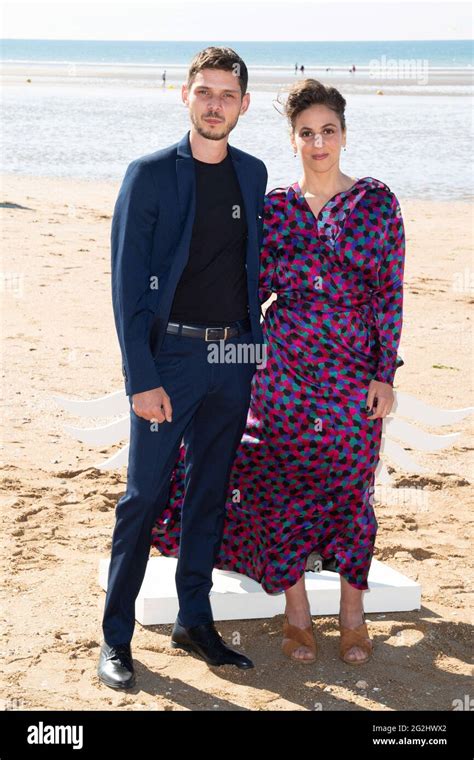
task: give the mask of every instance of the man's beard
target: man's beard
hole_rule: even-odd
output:
[[[229,125],[224,124],[222,132],[218,133],[207,129],[206,126],[202,126],[194,115],[190,112],[190,117],[193,124],[198,134],[205,138],[212,140],[221,140],[227,137],[237,123],[238,117],[236,118],[234,122]],[[209,118],[220,118],[218,117],[211,117],[211,115],[205,115]]]

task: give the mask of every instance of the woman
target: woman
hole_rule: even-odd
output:
[[[402,285],[404,261],[404,227],[397,198],[383,182],[368,176],[356,180],[340,171],[340,154],[346,143],[345,100],[336,89],[307,78],[293,86],[285,106],[293,151],[302,160],[302,178],[285,189],[279,188],[266,195],[260,285],[262,303],[273,293],[278,294],[266,310],[263,327],[268,347],[265,366],[255,372],[247,427],[232,469],[222,542],[213,566],[242,573],[257,580],[268,594],[285,592],[286,600],[282,647],[284,654],[304,663],[314,661],[317,646],[303,577],[310,555],[319,554],[325,563],[340,574],[339,654],[344,661],[356,665],[367,661],[373,651],[363,612],[362,594],[368,587],[367,581],[378,524],[373,509],[374,474],[378,462],[383,418],[390,412],[402,320]],[[178,556],[179,526],[184,480],[184,448],[172,475],[169,503],[153,528],[152,542],[164,555]]]

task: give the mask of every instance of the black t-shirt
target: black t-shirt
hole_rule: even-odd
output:
[[[248,302],[246,262],[247,226],[243,198],[229,152],[220,163],[207,163],[194,159],[196,182],[196,210],[188,260],[177,286],[168,321],[210,325],[223,325],[248,317]]]

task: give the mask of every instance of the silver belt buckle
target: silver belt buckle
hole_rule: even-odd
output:
[[[207,341],[211,341],[216,339],[208,338],[208,330],[224,329],[225,333],[224,338],[218,339],[221,340],[226,340],[228,336],[227,337],[227,332],[230,328],[229,327],[221,328],[211,327],[207,327],[209,328],[205,328],[205,340]]]

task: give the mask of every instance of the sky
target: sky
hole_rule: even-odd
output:
[[[239,0],[177,0],[169,2],[159,0],[149,3],[114,0],[64,0],[54,3],[38,0],[3,2],[2,9],[0,37],[22,39],[145,40],[277,41],[362,40],[471,39],[473,29],[472,6],[471,2],[444,2],[401,0],[375,0],[367,2],[356,0],[311,1]]]

